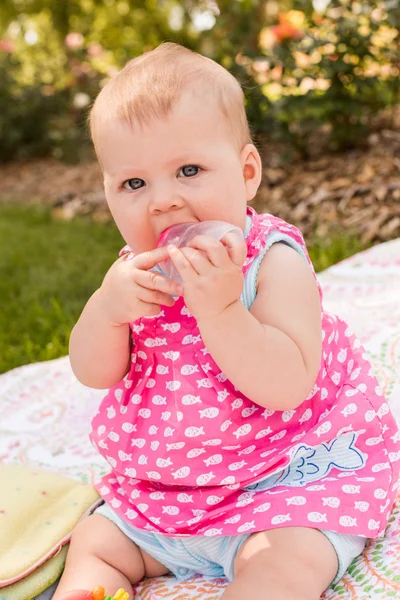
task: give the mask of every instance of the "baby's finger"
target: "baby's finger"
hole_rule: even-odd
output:
[[[228,233],[221,239],[221,243],[224,245],[231,260],[238,266],[242,267],[243,264],[246,258],[247,252],[246,244],[244,240],[240,238],[237,234],[233,233]]]
[[[165,293],[158,290],[151,290],[147,288],[139,286],[138,288],[137,297],[139,300],[148,304],[158,305],[173,306],[175,301],[171,294]]]
[[[169,244],[168,248],[169,256],[181,278],[184,283],[192,281],[198,276],[198,274],[194,267],[188,259],[182,252],[182,251],[175,246]]]
[[[217,267],[223,267],[229,265],[229,257],[226,249],[222,243],[206,236],[200,235],[192,239],[188,246],[196,249],[206,254],[211,264]]]
[[[150,290],[154,290],[166,293],[166,294],[181,295],[183,294],[183,286],[175,280],[167,278],[160,274],[152,271],[147,271],[136,269],[134,272],[134,279],[136,283],[142,287]]]
[[[194,248],[190,247],[185,247],[180,249],[182,253],[187,259],[194,269],[198,275],[206,275],[213,266],[208,257],[207,254]]]
[[[139,254],[134,257],[131,264],[138,269],[147,270],[152,268],[162,261],[168,259],[169,255],[166,247],[160,247],[154,249],[150,251]]]

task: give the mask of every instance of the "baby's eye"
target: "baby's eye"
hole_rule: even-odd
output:
[[[200,172],[201,168],[195,165],[184,165],[179,171],[179,175],[181,176],[188,177],[192,177],[196,175]]]
[[[133,178],[124,182],[123,187],[123,188],[132,190],[136,190],[144,186],[145,184],[144,180],[143,180],[139,178]]]

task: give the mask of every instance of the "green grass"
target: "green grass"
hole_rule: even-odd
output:
[[[54,220],[47,208],[0,205],[0,373],[24,364],[56,358],[67,354],[69,333],[88,298],[101,283],[105,273],[117,256],[123,242],[114,225],[99,224],[82,218],[67,222]],[[362,249],[357,237],[337,237],[339,239],[318,241],[308,249],[318,271]]]

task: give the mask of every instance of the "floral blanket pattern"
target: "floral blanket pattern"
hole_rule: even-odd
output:
[[[24,366],[0,376],[0,461],[7,464],[21,464],[48,469],[93,484],[94,476],[106,473],[107,465],[89,444],[88,435],[91,418],[104,392],[87,389],[78,383],[71,372],[68,356],[57,360]],[[372,248],[335,265],[318,276],[324,291],[324,303],[327,310],[337,313],[346,320],[365,346],[396,419],[400,424],[400,238]],[[400,498],[399,494],[384,538],[369,542],[364,553],[355,560],[341,581],[327,590],[323,596],[324,600],[387,600],[400,597]],[[197,578],[180,584],[172,577],[163,577],[140,584],[136,587],[136,597],[145,600],[218,600],[226,584],[224,580]],[[40,596],[40,600],[49,599],[51,591]]]

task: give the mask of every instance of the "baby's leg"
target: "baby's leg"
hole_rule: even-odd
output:
[[[151,577],[168,574],[168,570],[163,565],[141,550],[112,522],[104,516],[94,514],[78,524],[73,532],[67,557],[65,569],[52,600],[67,599],[74,590],[85,590],[90,591],[97,586],[103,586],[107,594],[112,595],[121,587],[128,592],[132,599],[132,585],[141,580],[144,576]],[[70,600],[80,599],[72,594]]]
[[[332,545],[324,534],[315,529],[298,527],[285,527],[264,532],[256,533],[249,537],[239,550],[235,560],[234,569],[235,577],[224,593],[221,600],[242,600],[247,597],[256,600],[319,600],[321,595],[333,580],[337,572],[338,562],[336,553]]]

